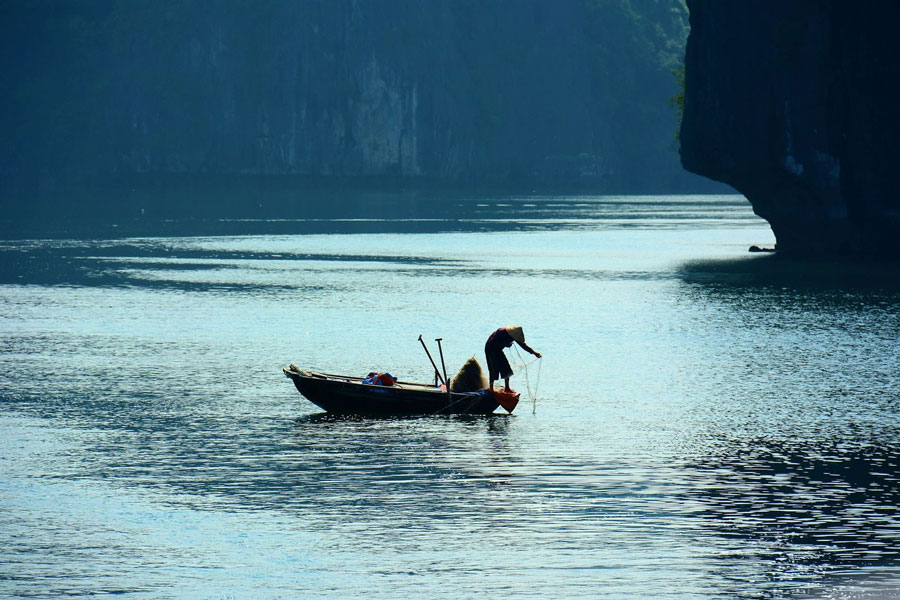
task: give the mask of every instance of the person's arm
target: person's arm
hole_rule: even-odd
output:
[[[528,352],[536,356],[537,358],[541,358],[542,356],[540,353],[534,350],[525,343],[523,342],[517,342],[519,341],[515,342],[518,344],[524,349]]]

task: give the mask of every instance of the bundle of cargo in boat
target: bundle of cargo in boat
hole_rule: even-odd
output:
[[[481,367],[474,356],[466,361],[455,376],[451,381],[450,386],[450,392],[473,392],[488,388],[488,381]]]

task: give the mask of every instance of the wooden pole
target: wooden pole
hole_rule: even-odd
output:
[[[421,334],[420,334],[418,338],[424,349],[435,371],[436,376],[437,376],[449,391],[449,387],[446,382],[441,376],[441,374],[436,365],[426,345],[425,344]]]
[[[435,339],[438,345],[442,365],[444,380],[449,381],[447,375],[446,368],[441,345],[442,338],[439,337]],[[449,384],[450,383],[446,384],[447,390],[448,395],[450,393]]]

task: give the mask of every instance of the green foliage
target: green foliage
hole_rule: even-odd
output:
[[[659,131],[671,131],[680,118],[677,105],[669,100],[679,94],[678,80],[673,80],[670,73],[681,67],[689,29],[688,11],[684,0],[585,0],[589,15],[588,32],[593,44],[591,52],[595,62],[594,80],[605,84],[595,94],[598,110],[606,116],[612,145],[605,153],[618,153],[626,163],[658,164],[660,171],[671,150],[671,138],[665,135],[661,137]]]

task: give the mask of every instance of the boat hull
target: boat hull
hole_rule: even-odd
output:
[[[318,373],[296,369],[284,368],[283,373],[290,378],[302,396],[329,413],[397,415],[448,414],[491,414],[500,406],[499,402],[489,393],[448,393],[428,385],[400,382],[394,386],[385,386],[365,384],[358,378]]]

